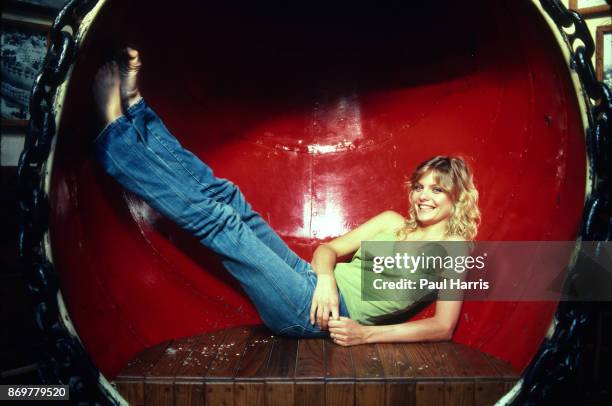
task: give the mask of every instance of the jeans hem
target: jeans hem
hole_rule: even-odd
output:
[[[126,114],[129,116],[134,116],[134,114],[133,114],[135,111],[140,109],[146,107],[145,103],[144,98],[141,97],[138,101],[126,109]]]
[[[121,115],[121,116],[117,118],[113,121],[105,126],[103,130],[95,137],[94,142],[96,144],[109,133],[113,131],[116,127],[120,126],[122,122],[127,121],[128,121],[127,117],[125,115]]]

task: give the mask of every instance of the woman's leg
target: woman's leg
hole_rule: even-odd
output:
[[[219,254],[225,267],[241,284],[254,303],[261,317],[270,328],[277,330],[296,324],[296,319],[307,318],[313,290],[304,274],[296,272],[281,258],[257,237],[254,232],[241,218],[237,211],[230,206],[210,197],[196,188],[184,171],[176,171],[173,162],[165,155],[161,155],[156,147],[151,146],[158,140],[142,140],[132,124],[125,116],[121,116],[107,127],[95,140],[96,155],[105,170],[124,187],[138,195],[150,205],[199,239],[201,243]]]
[[[241,218],[253,231],[257,237],[281,258],[292,268],[299,272],[304,272],[311,266],[295,254],[261,216],[253,210],[237,186],[227,180],[216,178],[211,169],[196,156],[182,147],[176,139],[169,131],[158,116],[142,99],[138,86],[138,77],[142,64],[138,50],[127,47],[122,50],[119,66],[120,80],[120,92],[126,115],[132,122],[135,128],[143,139],[156,138],[150,146],[164,149],[158,152],[177,173],[185,172],[194,184],[194,187],[200,190],[210,198],[229,205],[239,214]]]
[[[170,155],[176,151],[165,146],[165,140],[153,132],[140,133],[128,118],[122,115],[110,123],[95,140],[96,156],[105,170],[127,189],[137,194],[163,214],[197,237],[205,245],[220,255],[223,263],[228,270],[241,284],[255,305],[265,323],[275,331],[296,335],[325,334],[315,327],[308,327],[308,316],[314,285],[312,272],[297,273],[267,245],[263,243],[233,207],[217,200],[215,194],[209,195],[207,185],[220,181],[211,178],[206,184],[195,182],[188,172],[177,168],[176,157]],[[105,99],[98,94],[96,100]]]
[[[184,173],[193,187],[212,199],[231,206],[259,239],[288,264],[293,269],[299,272],[303,272],[311,266],[291,250],[286,244],[261,216],[253,209],[237,186],[228,180],[215,177],[212,169],[191,152],[183,148],[177,139],[173,136],[153,110],[152,110],[142,98],[126,110],[126,116],[133,124],[139,136],[149,142],[151,148],[157,154],[164,157],[167,164],[177,173]]]

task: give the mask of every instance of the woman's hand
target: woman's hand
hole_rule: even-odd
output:
[[[315,322],[323,330],[327,330],[328,328],[329,315],[332,314],[332,318],[337,320],[339,316],[339,300],[337,287],[335,279],[333,275],[318,275],[317,282],[313,295],[310,312],[310,321],[314,326]]]
[[[367,327],[360,324],[358,322],[346,317],[340,317],[339,320],[329,320],[329,326],[330,336],[336,345],[349,346],[362,344],[366,344],[366,333]]]

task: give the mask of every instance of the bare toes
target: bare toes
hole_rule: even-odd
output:
[[[130,47],[126,47],[125,50],[125,51],[130,59],[137,59],[139,58],[139,54],[138,50],[135,49]]]
[[[141,63],[138,50],[130,47],[127,47],[122,50],[125,57],[125,61],[124,64],[127,69],[132,70],[137,70],[141,67]]]

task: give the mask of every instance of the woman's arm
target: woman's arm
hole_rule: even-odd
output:
[[[391,325],[373,326],[366,326],[348,318],[342,317],[338,320],[329,320],[329,330],[335,343],[346,346],[369,343],[402,342],[443,341],[451,339],[460,313],[462,301],[438,301],[436,303],[436,312],[434,316],[429,318]]]
[[[398,213],[391,211],[385,211],[345,234],[327,243],[319,245],[313,254],[313,258],[311,262],[314,271],[317,275],[317,280],[310,311],[310,319],[311,325],[317,323],[321,329],[327,329],[330,312],[333,318],[337,320],[339,315],[339,300],[337,292],[337,287],[334,275],[334,270],[337,258],[352,253],[358,249],[362,241],[370,239],[381,232],[400,228],[404,223],[404,218]]]
[[[328,246],[324,244],[316,248],[313,256],[312,265],[314,270],[317,275],[317,281],[311,302],[310,317],[311,324],[317,324],[320,328],[324,330],[328,329],[329,314],[331,313],[333,319],[339,319],[339,300],[336,282],[333,270],[336,262],[337,254]]]

